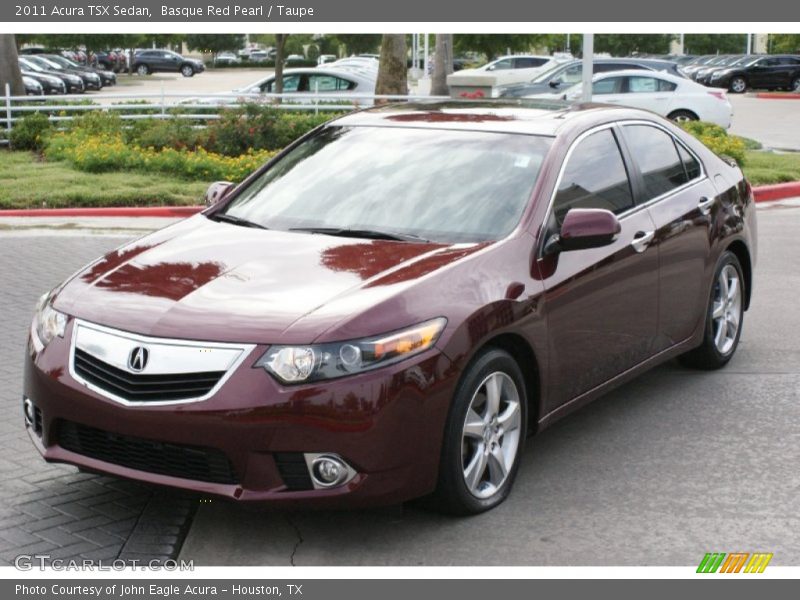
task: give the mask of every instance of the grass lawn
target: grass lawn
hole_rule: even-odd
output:
[[[787,153],[783,154],[770,152],[746,151],[744,171],[751,184],[757,185],[795,181],[800,181],[800,153]]]
[[[200,204],[209,182],[190,181],[165,175],[123,171],[97,174],[84,173],[73,169],[61,162],[43,162],[28,152],[13,152],[0,150],[0,209],[21,208],[37,208],[157,205],[185,205]]]
[[[0,209],[15,208],[122,206],[185,205],[201,204],[208,182],[189,181],[167,175],[128,171],[94,174],[80,172],[61,162],[43,162],[29,152],[0,151]],[[800,153],[782,154],[749,150],[746,154],[744,172],[753,185],[794,181],[800,181]]]

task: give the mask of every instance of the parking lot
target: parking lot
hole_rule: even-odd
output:
[[[40,460],[23,429],[20,401],[22,357],[31,310],[38,295],[88,261],[124,241],[125,236],[51,234],[49,230],[0,230],[0,299],[8,322],[0,346],[0,441],[3,451],[0,461],[0,560],[5,564],[23,552],[44,552],[63,557],[174,556],[191,523],[179,557],[210,565],[693,565],[710,551],[773,551],[773,564],[797,564],[800,559],[797,507],[800,399],[800,312],[795,308],[800,279],[795,264],[800,251],[800,208],[769,207],[759,210],[759,250],[753,305],[747,314],[740,349],[726,369],[713,373],[689,371],[669,362],[553,426],[528,444],[514,492],[506,503],[490,513],[463,519],[444,517],[414,506],[357,512],[279,512],[249,509],[222,501],[199,504],[199,498],[167,496],[151,487],[78,472],[72,467],[47,465]]]

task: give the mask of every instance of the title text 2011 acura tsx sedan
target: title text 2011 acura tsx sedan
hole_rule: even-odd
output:
[[[428,495],[443,510],[464,514],[490,509],[508,497],[527,437],[624,381],[673,356],[695,368],[722,368],[735,352],[752,289],[756,223],[752,192],[740,171],[670,123],[648,112],[612,107],[453,102],[382,107],[341,117],[305,136],[235,188],[213,185],[209,196],[219,200],[203,212],[122,247],[94,262],[42,298],[29,332],[23,402],[30,437],[47,460],[74,464],[84,469],[276,506],[355,506],[394,503]]]

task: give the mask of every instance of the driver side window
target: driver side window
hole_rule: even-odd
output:
[[[559,228],[570,208],[595,208],[604,209],[619,214],[633,207],[634,203],[628,175],[614,134],[611,129],[603,129],[586,137],[574,148],[564,170],[555,198],[553,210]]]

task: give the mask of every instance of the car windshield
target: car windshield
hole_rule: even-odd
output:
[[[531,81],[533,83],[538,83],[549,82],[553,75],[562,70],[566,70],[570,67],[581,63],[572,63],[567,65],[563,64],[558,64],[542,73]]]
[[[518,222],[529,199],[542,162],[552,142],[552,138],[515,134],[384,127],[333,127],[325,129],[297,146],[255,180],[226,207],[225,214],[271,229],[287,230],[312,229],[371,231],[442,242],[475,242],[500,239],[510,233]]]

